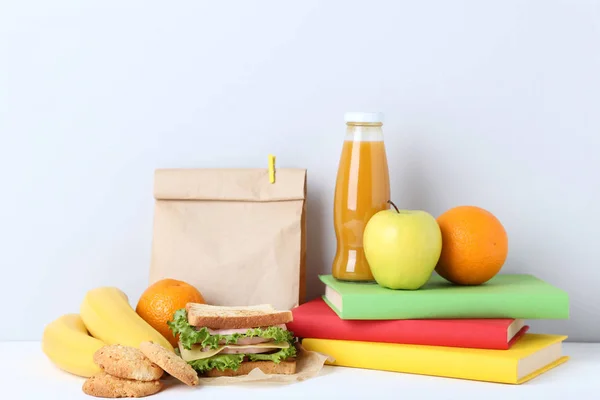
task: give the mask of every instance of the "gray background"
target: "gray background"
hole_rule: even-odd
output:
[[[572,312],[570,321],[532,321],[532,331],[568,334],[573,341],[599,341],[600,278],[598,237],[600,192],[598,183],[600,132],[600,4],[592,1],[260,1],[256,2],[160,1],[3,1],[0,6],[0,233],[2,277],[0,300],[4,310],[0,340],[39,339],[44,325],[64,312],[76,312],[86,290],[102,285],[118,285],[135,305],[147,282],[153,209],[152,180],[155,167],[266,167],[268,153],[276,154],[279,167],[303,167],[309,170],[309,296],[322,293],[315,274],[329,271],[335,247],[332,224],[332,193],[344,132],[343,112],[352,110],[381,111],[387,115],[384,130],[390,166],[393,199],[400,207],[425,209],[436,216],[457,204],[476,204],[498,215],[509,233],[510,253],[503,272],[531,273],[569,292]]]

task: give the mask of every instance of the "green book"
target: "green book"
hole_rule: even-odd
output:
[[[459,286],[450,283],[437,274],[433,274],[427,284],[417,290],[395,290],[382,287],[375,283],[363,283],[338,281],[331,275],[320,275],[320,279],[326,286],[323,299],[337,314],[342,319],[369,320],[415,319],[503,318],[526,319],[569,319],[569,298],[566,292],[528,274],[499,274],[484,284],[477,286]]]

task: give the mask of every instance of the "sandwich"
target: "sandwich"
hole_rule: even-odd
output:
[[[188,303],[185,308],[176,311],[172,320],[168,324],[174,336],[178,337],[178,348],[180,356],[202,377],[235,376],[246,375],[256,367],[267,374],[295,374],[297,352],[294,334],[285,327],[293,318],[291,311],[278,311],[270,305],[262,305],[238,307],[226,307],[195,303]]]

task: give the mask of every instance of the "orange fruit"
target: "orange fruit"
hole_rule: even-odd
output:
[[[173,279],[164,279],[154,283],[147,288],[141,296],[136,307],[136,311],[143,319],[164,336],[166,337],[173,346],[177,346],[177,338],[175,337],[167,324],[168,321],[172,320],[174,313],[179,309],[184,308],[188,302],[201,303],[205,303],[203,296],[197,288],[185,282]]]
[[[505,229],[501,223],[490,211],[474,206],[459,206],[446,211],[437,218],[442,234],[442,249],[439,261],[435,269],[438,274],[450,282],[460,285],[479,285],[489,280],[499,272],[504,264],[508,254],[508,238]]]

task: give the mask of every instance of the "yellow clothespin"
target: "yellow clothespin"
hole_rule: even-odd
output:
[[[275,156],[270,154],[269,157],[269,177],[270,183],[275,183]]]

